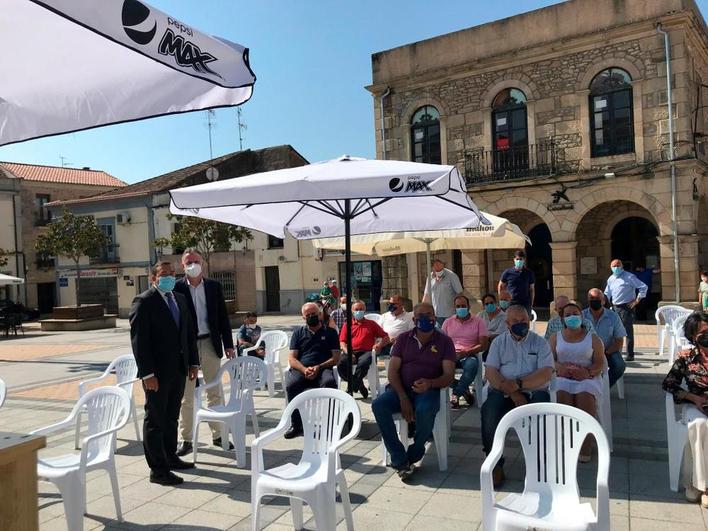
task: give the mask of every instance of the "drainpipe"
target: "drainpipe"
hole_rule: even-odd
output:
[[[678,225],[677,218],[677,190],[674,147],[674,139],[672,97],[672,82],[671,59],[669,33],[663,30],[660,21],[657,25],[657,31],[664,36],[667,88],[668,121],[669,129],[669,145],[671,188],[672,224],[674,264],[675,296],[675,301],[680,303],[680,282],[679,259]]]
[[[385,130],[384,109],[384,99],[391,94],[391,89],[387,85],[386,89],[380,98],[380,119],[381,123],[382,139],[382,156],[383,160],[386,160],[386,148],[385,144],[386,138]]]

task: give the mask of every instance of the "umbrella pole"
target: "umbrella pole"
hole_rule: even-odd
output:
[[[350,200],[346,198],[345,203],[344,224],[345,222],[345,257],[346,295],[347,299],[346,306],[346,325],[347,329],[346,340],[349,369],[347,388],[347,393],[353,395],[352,383],[354,370],[352,366],[353,357],[352,342],[352,289],[351,278],[352,274],[351,253],[351,234],[350,230],[351,214],[351,207]]]
[[[430,245],[431,243],[429,239],[425,239],[426,247],[426,262],[427,268],[426,275],[430,275],[431,268],[432,266],[431,262],[431,258]]]

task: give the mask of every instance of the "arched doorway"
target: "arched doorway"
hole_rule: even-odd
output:
[[[626,269],[638,275],[651,289],[646,301],[638,310],[638,320],[651,320],[661,297],[661,282],[659,273],[660,257],[657,225],[653,216],[649,211],[640,205],[630,201],[619,200],[600,203],[585,214],[577,226],[576,233],[577,276],[578,298],[584,302],[589,289],[594,288],[604,289],[610,273],[610,261],[616,257],[622,260]]]
[[[618,222],[611,231],[611,257],[622,259],[625,269],[632,272],[650,288],[647,297],[637,308],[636,312],[638,321],[646,321],[652,318],[660,300],[660,285],[658,293],[654,285],[654,280],[658,278],[654,271],[659,270],[659,250],[658,231],[653,223],[642,217],[627,217]]]
[[[536,292],[534,304],[540,317],[547,315],[547,310],[553,298],[552,255],[551,245],[552,236],[548,227],[541,217],[536,213],[523,209],[514,209],[498,214],[518,226],[531,239],[532,245],[526,245],[527,265],[534,273],[536,280],[535,288]],[[496,292],[496,286],[502,272],[513,265],[513,250],[493,250],[487,252],[488,275],[492,281],[489,286]]]

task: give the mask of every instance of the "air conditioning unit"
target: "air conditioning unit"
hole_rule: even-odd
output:
[[[116,215],[116,220],[118,224],[129,224],[131,220],[130,215],[128,212],[121,212]]]
[[[286,257],[281,255],[281,256],[278,257],[278,259],[280,262],[284,262],[286,261]]]

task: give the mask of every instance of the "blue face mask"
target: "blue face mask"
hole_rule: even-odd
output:
[[[416,319],[416,326],[421,332],[426,333],[431,332],[435,327],[435,321],[427,316],[421,316]]]
[[[571,315],[564,318],[565,325],[571,329],[577,329],[581,327],[582,323],[582,317],[578,315]]]
[[[496,304],[494,303],[487,303],[486,305],[485,303],[485,308],[486,312],[491,313],[493,313],[496,309]]]
[[[515,267],[518,268],[522,268],[524,265],[525,261],[522,259],[515,259],[514,262]]]
[[[502,310],[506,310],[510,305],[510,302],[505,300],[501,300],[499,303],[500,307]]]
[[[457,317],[462,319],[466,318],[469,314],[469,309],[467,308],[456,308],[455,311]]]
[[[510,329],[513,334],[518,337],[524,337],[528,334],[529,328],[529,324],[524,322],[520,323],[516,323],[511,326]]]
[[[360,310],[352,312],[355,319],[360,320],[364,318],[365,312],[366,311]]]
[[[623,271],[623,267],[615,266],[611,268],[612,272],[615,276],[619,276],[624,270]]]
[[[389,304],[387,310],[392,313],[396,311],[398,307],[396,304]]]
[[[164,292],[170,292],[174,289],[176,282],[175,276],[162,276],[157,278],[157,288]]]

